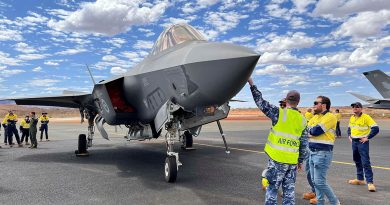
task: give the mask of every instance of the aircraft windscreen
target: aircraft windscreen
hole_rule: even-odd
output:
[[[174,25],[168,28],[162,32],[155,44],[153,48],[152,54],[155,54],[169,48],[182,43],[189,41],[203,41],[207,40],[202,36],[203,35],[192,27],[188,25],[182,24],[178,24],[180,25]]]

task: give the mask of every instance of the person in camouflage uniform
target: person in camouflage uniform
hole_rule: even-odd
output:
[[[296,124],[300,124],[301,131],[298,145],[299,149],[293,149],[299,153],[297,163],[293,164],[279,162],[273,159],[270,154],[273,152],[265,150],[270,157],[268,164],[266,175],[269,185],[266,190],[265,205],[277,205],[278,190],[280,186],[282,186],[283,194],[283,205],[295,205],[295,191],[296,171],[302,169],[302,164],[307,154],[308,136],[306,126],[306,119],[301,115],[296,107],[298,105],[300,97],[298,92],[294,91],[290,91],[287,95],[286,99],[287,103],[287,108],[283,109],[280,109],[276,106],[271,104],[262,98],[262,94],[253,83],[251,77],[248,81],[255,103],[264,114],[271,119],[273,128],[278,124],[280,113],[289,113],[296,116],[301,116],[296,119],[302,120]],[[270,136],[267,143],[269,146],[270,140]],[[288,119],[287,114],[283,116]],[[298,154],[296,153],[291,153],[291,155]]]

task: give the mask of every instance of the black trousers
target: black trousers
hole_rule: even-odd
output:
[[[24,137],[26,137],[26,144],[28,142],[29,134],[29,129],[27,128],[28,129],[22,128],[22,133],[21,142],[25,141],[24,140]]]
[[[4,143],[7,143],[8,139],[8,132],[7,127],[4,127],[3,125],[4,131]]]

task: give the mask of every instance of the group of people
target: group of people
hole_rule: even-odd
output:
[[[18,117],[11,109],[4,118],[2,122],[2,126],[4,129],[4,141],[5,145],[9,145],[11,147],[16,144],[13,141],[13,136],[15,136],[16,141],[19,147],[23,147],[23,143],[25,140],[25,145],[30,145],[28,142],[30,136],[31,143],[30,148],[34,149],[37,148],[38,143],[37,142],[36,135],[38,131],[37,126],[40,120],[41,124],[39,130],[41,131],[40,136],[40,142],[43,138],[43,132],[46,136],[46,141],[49,141],[48,136],[48,128],[49,118],[46,112],[42,113],[42,115],[38,118],[35,112],[31,112],[30,114],[25,116],[25,117],[20,123],[19,130],[22,135],[21,140],[17,128]]]
[[[272,127],[265,146],[265,151],[269,157],[267,169],[263,173],[263,186],[266,186],[266,190],[265,205],[277,205],[278,189],[282,186],[282,200],[284,205],[295,204],[295,184],[297,171],[302,170],[304,161],[307,174],[307,179],[312,189],[311,192],[303,194],[304,199],[310,200],[310,204],[317,204],[321,205],[325,204],[325,197],[329,199],[330,204],[335,205],[341,204],[339,200],[327,182],[326,178],[333,156],[333,150],[336,136],[341,137],[340,127],[339,129],[341,115],[339,116],[330,112],[331,102],[329,98],[325,96],[319,96],[315,99],[313,107],[314,116],[311,109],[303,116],[297,108],[300,101],[300,92],[293,90],[288,92],[285,99],[280,101],[280,107],[271,104],[264,99],[251,78],[248,81],[255,103],[264,114],[272,120]],[[370,162],[369,153],[369,142],[379,131],[379,127],[370,116],[362,112],[363,107],[361,103],[357,102],[351,104],[354,115],[351,116],[348,128],[348,136],[352,145],[353,159],[356,165],[357,171],[357,175],[356,179],[349,180],[348,183],[354,185],[363,185],[367,184],[368,190],[372,192],[376,191],[373,181],[373,174]]]

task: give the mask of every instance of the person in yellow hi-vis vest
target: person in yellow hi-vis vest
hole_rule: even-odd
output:
[[[266,190],[265,205],[272,205],[277,204],[278,188],[282,185],[283,195],[283,205],[295,204],[295,191],[296,171],[302,169],[302,163],[307,153],[306,149],[307,141],[306,120],[298,110],[297,106],[300,100],[300,94],[294,90],[287,93],[286,100],[286,108],[283,109],[271,104],[262,98],[262,94],[254,84],[251,78],[248,81],[255,103],[264,114],[272,120],[272,128],[268,136],[267,142],[265,146],[265,151],[269,157],[267,169],[265,176],[269,184]]]
[[[330,111],[331,102],[329,98],[325,96],[318,96],[314,102],[313,111],[314,111],[314,115],[308,123],[309,135],[309,149],[310,151],[309,162],[311,178],[315,189],[316,198],[309,199],[311,204],[325,205],[325,196],[328,198],[331,205],[339,205],[340,203],[333,191],[331,187],[327,184],[326,179],[327,172],[331,163],[333,155],[333,149],[335,138],[335,132],[337,121],[336,117]]]
[[[379,133],[379,128],[375,121],[367,114],[362,113],[362,105],[359,101],[351,104],[354,113],[351,117],[349,122],[348,133],[349,139],[352,144],[353,155],[353,159],[356,165],[357,171],[357,179],[349,180],[348,183],[354,185],[365,185],[364,176],[368,185],[368,190],[372,192],[376,191],[373,181],[373,174],[369,154],[369,140]]]
[[[12,140],[13,135],[15,135],[16,140],[20,148],[21,147],[23,146],[20,141],[19,135],[16,126],[16,122],[18,121],[17,117],[18,118],[16,114],[15,115],[11,109],[8,114],[5,117],[5,118],[7,121],[7,128],[8,142],[10,147],[14,146],[13,145]]]
[[[29,136],[29,132],[30,124],[29,126],[30,120],[30,119],[28,115],[24,117],[26,118],[22,120],[20,124],[20,130],[22,134],[21,141],[22,144],[24,140],[24,136],[25,138],[25,144],[28,145],[29,145],[28,140]]]
[[[49,117],[48,117],[46,112],[45,112],[41,114],[43,115],[39,118],[40,123],[41,121],[40,132],[41,130],[40,137],[40,141],[42,141],[43,136],[43,132],[45,132],[46,137],[46,141],[51,141],[48,138],[48,129]]]

